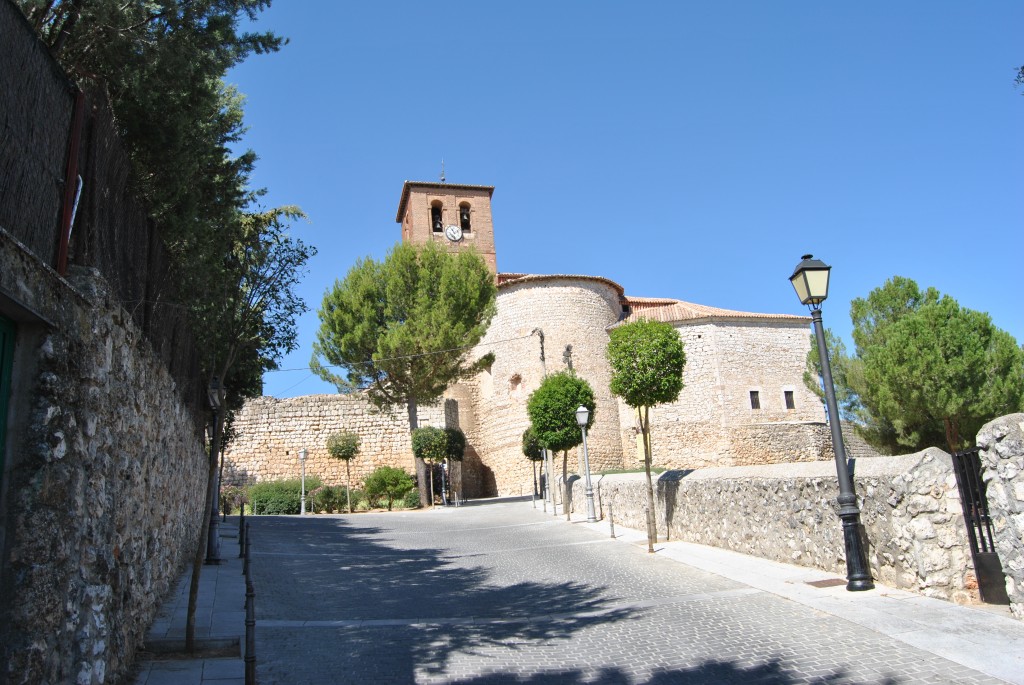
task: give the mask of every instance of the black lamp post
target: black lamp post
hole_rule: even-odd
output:
[[[219,512],[219,471],[216,467],[219,459],[221,431],[221,409],[224,397],[224,389],[218,377],[213,377],[208,388],[208,400],[213,411],[214,417],[212,436],[210,443],[210,461],[211,465],[210,474],[213,488],[208,533],[206,558],[204,563],[215,565],[220,563],[219,526],[220,521]]]
[[[801,302],[810,308],[821,364],[823,381],[838,478],[839,494],[837,501],[840,506],[839,515],[842,521],[847,569],[847,590],[852,591],[868,590],[874,587],[865,559],[859,532],[860,523],[859,510],[843,441],[839,415],[822,321],[821,304],[827,298],[830,267],[809,255],[804,255],[791,276],[790,280]]]
[[[577,422],[581,429],[583,441],[583,449],[585,480],[585,496],[587,521],[592,523],[597,521],[595,509],[594,494],[591,479],[591,474],[589,464],[588,450],[586,438],[587,436],[587,425],[590,415],[589,409],[585,406],[580,405],[575,413]]]

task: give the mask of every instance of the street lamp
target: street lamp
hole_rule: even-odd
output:
[[[305,515],[306,510],[305,507],[306,502],[305,495],[305,467],[307,455],[307,448],[302,448],[299,453],[299,456],[301,464],[301,490],[300,511],[300,515]]]
[[[218,463],[220,450],[221,428],[221,409],[224,397],[224,389],[218,377],[214,376],[207,389],[208,400],[214,415],[212,430],[210,438],[210,479],[213,490],[208,528],[207,549],[205,563],[215,565],[220,563],[219,526],[219,492],[220,488]]]
[[[842,521],[847,569],[847,591],[869,590],[874,587],[864,556],[859,529],[860,525],[859,510],[845,450],[821,314],[821,305],[828,296],[828,286],[831,267],[809,255],[803,255],[790,280],[801,302],[810,308],[819,353],[830,428],[832,436],[839,488],[838,503],[840,507],[839,514]]]
[[[595,511],[594,496],[591,478],[589,463],[587,443],[587,431],[586,427],[590,417],[590,412],[588,408],[581,405],[575,412],[577,422],[581,429],[583,440],[583,448],[585,479],[585,497],[586,503],[587,521],[592,523],[597,521]]]

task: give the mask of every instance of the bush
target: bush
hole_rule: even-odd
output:
[[[404,471],[395,467],[382,466],[369,475],[365,482],[365,491],[372,504],[384,499],[390,512],[395,499],[402,500],[415,486],[411,477]]]
[[[414,488],[407,493],[401,500],[399,504],[402,508],[409,509],[415,509],[420,507],[420,499],[418,490]]]
[[[301,507],[301,478],[275,481],[265,481],[255,484],[249,488],[248,497],[253,515],[296,515],[300,513]],[[307,503],[311,491],[320,487],[321,483],[320,479],[316,477],[306,477]]]

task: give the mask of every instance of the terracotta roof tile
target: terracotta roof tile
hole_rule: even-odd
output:
[[[613,325],[613,327],[636,320],[645,319],[672,323],[687,321],[710,320],[743,320],[752,319],[809,322],[809,317],[796,315],[747,312],[731,310],[666,298],[625,297],[624,304],[630,307],[630,313],[620,321]]]

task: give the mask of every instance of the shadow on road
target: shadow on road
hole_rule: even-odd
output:
[[[260,672],[269,676],[269,682],[321,682],[325,673],[335,672],[334,682],[415,682],[417,673],[442,674],[452,655],[516,649],[516,645],[568,640],[574,633],[590,626],[633,619],[637,611],[609,606],[606,588],[575,582],[547,582],[541,579],[496,586],[489,568],[471,565],[468,555],[452,556],[450,551],[429,547],[411,547],[401,531],[366,526],[345,518],[260,517],[253,522],[253,568],[257,593],[257,631],[261,644],[257,652]],[[289,627],[273,627],[271,621],[289,621]],[[314,622],[303,626],[291,624],[298,621]]]
[[[860,681],[852,680],[844,669],[811,679],[790,672],[777,661],[747,667],[728,661],[709,661],[689,668],[656,671],[652,677],[645,681],[640,681],[631,676],[626,668],[605,668],[596,672],[579,670],[553,671],[521,678],[511,674],[495,674],[450,682],[454,685],[577,685],[598,683],[605,685],[717,685],[733,684],[786,685],[799,683],[803,685],[852,685]],[[897,685],[898,679],[889,677],[878,681],[872,681],[871,685]]]

